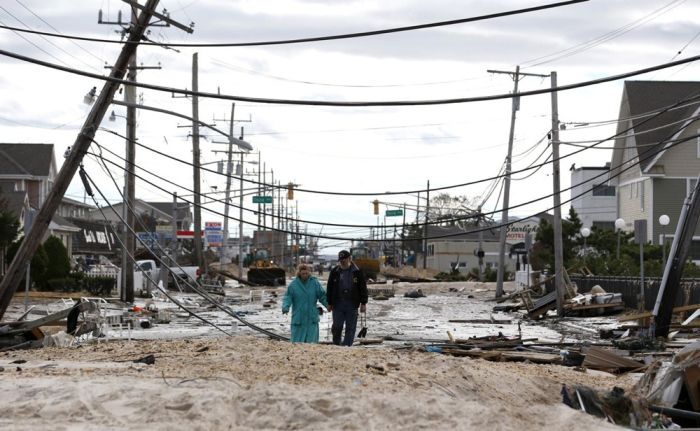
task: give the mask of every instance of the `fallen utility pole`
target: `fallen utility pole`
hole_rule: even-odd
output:
[[[693,192],[686,199],[681,210],[674,238],[664,272],[653,312],[654,318],[654,330],[651,335],[664,337],[668,336],[675,299],[678,293],[684,265],[688,256],[693,236],[700,217],[700,176],[698,176]]]
[[[34,223],[18,250],[5,276],[0,283],[0,319],[3,316],[24,275],[24,269],[38,248],[59,205],[72,179],[89,147],[120,84],[111,80],[106,81],[97,99],[72,147],[71,151],[63,166],[57,176],[53,187],[36,216]],[[148,23],[159,0],[148,0],[136,24],[131,30],[128,38],[110,74],[110,78],[122,80],[126,72],[129,60],[145,32]]]

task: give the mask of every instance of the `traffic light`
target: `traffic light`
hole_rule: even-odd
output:
[[[373,212],[376,216],[377,215],[379,214],[379,201],[375,199],[373,202]]]
[[[294,184],[290,182],[287,186],[287,199],[289,200],[293,200],[294,198]]]

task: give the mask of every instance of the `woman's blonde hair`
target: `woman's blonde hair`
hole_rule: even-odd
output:
[[[297,268],[297,276],[300,276],[300,272],[304,269],[311,271],[310,265],[303,263],[301,264],[299,264]]]

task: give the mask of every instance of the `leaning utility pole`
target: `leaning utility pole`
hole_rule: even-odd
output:
[[[508,219],[509,196],[510,190],[512,149],[513,145],[516,114],[519,108],[518,84],[521,76],[528,76],[547,77],[548,75],[533,74],[527,73],[520,73],[518,65],[514,73],[509,71],[487,70],[490,73],[505,74],[512,75],[514,82],[514,87],[512,101],[512,108],[508,148],[504,178],[504,191],[500,235],[499,260],[497,275],[496,297],[501,297],[504,292],[503,287],[505,268],[505,254]]]
[[[692,192],[685,200],[681,209],[674,237],[663,274],[661,283],[653,311],[654,321],[653,330],[651,336],[668,336],[675,302],[680,288],[680,282],[685,264],[688,258],[695,230],[700,218],[700,176],[699,174]]]
[[[88,150],[98,128],[120,83],[111,81],[106,81],[97,99],[73,145],[70,153],[58,174],[51,190],[36,216],[32,228],[28,233],[17,252],[5,276],[0,283],[0,318],[3,316],[23,276],[27,264],[38,248],[59,205],[74,175]],[[110,73],[110,78],[121,80],[125,76],[129,60],[142,37],[159,0],[148,0],[136,23],[130,30],[128,39]]]
[[[552,124],[551,129],[551,137],[553,164],[553,195],[554,217],[553,223],[555,272],[555,290],[556,294],[557,316],[564,317],[565,288],[564,284],[563,247],[562,231],[560,187],[559,134],[558,105],[558,91],[551,91]],[[550,74],[551,78],[551,88],[554,90],[557,88],[557,73],[553,70]]]

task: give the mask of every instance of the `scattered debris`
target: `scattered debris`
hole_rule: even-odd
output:
[[[411,298],[417,298],[426,297],[426,296],[422,291],[421,289],[415,289],[417,290],[412,290],[405,293],[404,292],[404,297]]]
[[[591,346],[583,349],[585,356],[582,366],[590,368],[610,372],[617,372],[635,370],[639,369],[645,366],[644,364],[624,357],[612,351],[595,346]]]
[[[155,362],[155,355],[154,357],[153,353],[142,358],[134,360],[133,363],[141,363],[149,365],[153,365]]]

